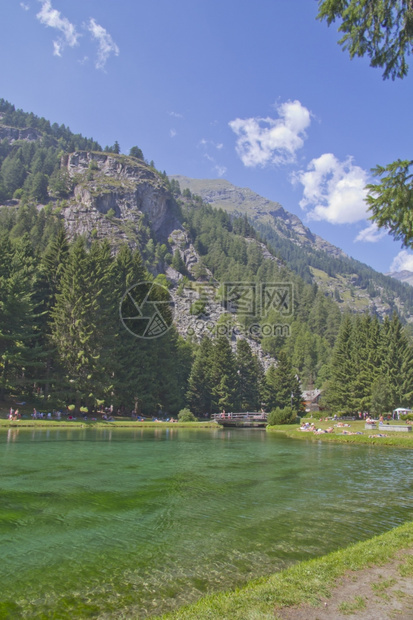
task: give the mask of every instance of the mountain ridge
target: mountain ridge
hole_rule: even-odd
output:
[[[396,278],[395,279],[408,284],[413,287],[413,272],[412,272],[408,270],[404,270],[400,271],[394,272],[389,272],[384,275],[394,278]]]
[[[192,193],[199,194],[204,201],[213,206],[238,215],[246,214],[254,220],[258,220],[264,223],[271,223],[275,221],[281,224],[278,232],[287,238],[286,229],[296,234],[296,245],[311,243],[317,248],[337,257],[348,257],[345,252],[313,232],[303,224],[299,217],[285,210],[280,203],[263,197],[247,187],[243,188],[238,187],[223,179],[194,179],[181,175],[172,175],[168,177],[179,182],[181,188],[188,188]]]
[[[0,130],[2,134],[0,161],[0,204],[18,207],[23,204],[45,205],[61,215],[70,236],[85,235],[89,240],[107,238],[114,246],[126,241],[132,248],[138,247],[145,259],[152,263],[155,274],[163,270],[166,256],[178,249],[184,262],[189,258],[194,264],[200,262],[191,248],[172,248],[168,240],[172,232],[183,225],[179,204],[185,197],[185,189],[200,196],[200,202],[192,201],[192,208],[197,208],[203,201],[234,216],[246,216],[260,237],[283,263],[306,282],[320,287],[326,295],[334,298],[343,311],[376,313],[383,317],[397,309],[401,317],[413,322],[413,292],[408,285],[376,272],[371,268],[349,257],[340,249],[315,234],[296,216],[285,210],[279,203],[260,196],[248,188],[239,188],[224,180],[199,180],[179,175],[168,177],[146,161],[139,147],[132,148],[130,156],[119,154],[119,144],[102,149],[96,141],[72,133],[68,128],[24,112],[0,99]]]
[[[262,197],[248,188],[240,188],[223,179],[194,179],[180,175],[172,175],[168,177],[179,183],[181,190],[197,194],[212,207],[222,209],[234,215],[242,216],[246,215],[253,226],[287,264],[291,268],[308,282],[317,284],[329,295],[333,296],[343,308],[356,312],[367,311],[383,316],[391,313],[395,308],[408,321],[413,321],[413,296],[408,285],[387,275],[376,272],[373,268],[350,257],[339,248],[315,234],[295,215],[288,212],[278,203]]]

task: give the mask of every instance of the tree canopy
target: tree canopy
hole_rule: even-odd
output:
[[[355,56],[363,57],[367,55],[371,60],[371,66],[384,68],[383,79],[406,77],[408,70],[408,63],[406,57],[413,52],[413,5],[411,0],[320,0],[319,7],[318,19],[326,20],[329,25],[337,19],[342,20],[338,30],[344,34],[339,43],[344,50],[348,50],[351,58]]]
[[[368,56],[371,60],[370,66],[384,68],[383,79],[404,78],[408,72],[407,57],[413,52],[413,4],[411,0],[319,0],[319,8],[318,19],[327,21],[328,25],[340,18],[341,22],[338,30],[345,35],[338,41],[344,50],[348,50],[351,58]],[[398,160],[385,166],[376,166],[372,171],[375,177],[381,177],[381,183],[368,184],[367,203],[372,214],[370,218],[380,228],[386,228],[396,240],[401,240],[405,246],[413,247],[413,231],[412,206],[413,186],[412,175],[410,171],[413,161],[404,161]]]
[[[398,160],[384,167],[378,166],[373,169],[373,174],[381,179],[381,183],[367,185],[368,190],[367,201],[370,210],[373,214],[371,218],[380,227],[387,228],[389,232],[396,240],[400,240],[406,247],[413,247],[413,175],[411,171],[413,161],[404,161]]]

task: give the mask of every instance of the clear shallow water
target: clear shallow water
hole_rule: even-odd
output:
[[[0,432],[0,617],[73,618],[141,618],[187,603],[205,593],[242,584],[249,579],[275,571],[295,561],[311,558],[382,532],[413,518],[413,502],[410,451],[363,446],[335,445],[292,440],[260,431],[192,431],[162,428],[151,430],[14,430]]]

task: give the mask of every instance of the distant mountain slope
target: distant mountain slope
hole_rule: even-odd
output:
[[[63,125],[51,124],[45,119],[16,109],[11,104],[0,98],[0,205],[5,205],[4,220],[10,215],[12,228],[21,209],[23,218],[25,204],[39,210],[43,204],[63,219],[70,236],[85,235],[89,240],[107,238],[114,247],[125,240],[131,247],[137,247],[153,272],[162,271],[167,256],[177,249],[169,246],[170,234],[182,225],[180,207],[199,208],[203,200],[214,208],[220,208],[233,215],[245,215],[275,256],[308,283],[315,283],[342,308],[356,312],[369,311],[383,316],[397,309],[401,317],[413,322],[413,288],[407,284],[378,273],[366,265],[352,259],[338,248],[311,232],[298,217],[287,212],[280,204],[262,197],[247,188],[239,188],[224,180],[198,180],[180,176],[168,178],[144,160],[140,149],[129,156],[119,154],[119,145],[102,149],[95,141],[73,133]],[[200,234],[197,252],[206,256],[210,251]],[[190,195],[199,194],[200,200],[181,196],[176,180],[182,189],[187,188]],[[234,252],[247,254],[249,239]],[[214,245],[215,238],[208,236],[208,243]],[[224,248],[215,246],[215,251],[218,255]],[[244,231],[240,235],[256,237]]]
[[[187,188],[194,194],[200,195],[204,201],[217,208],[221,208],[230,213],[238,215],[247,215],[251,220],[275,226],[278,233],[287,238],[292,238],[297,245],[309,246],[324,251],[332,256],[341,257],[347,256],[343,251],[310,231],[297,216],[288,212],[278,203],[265,198],[257,194],[248,188],[240,188],[223,179],[193,179],[180,175],[170,177],[178,181],[182,189]]]
[[[408,270],[403,270],[399,272],[391,272],[384,274],[386,275],[400,281],[410,285],[411,286],[413,286],[413,272],[412,272]]]
[[[343,251],[311,232],[298,217],[286,211],[280,204],[262,197],[247,188],[239,188],[222,179],[210,180],[193,179],[180,175],[169,177],[179,182],[182,192],[186,187],[192,193],[198,195],[212,206],[237,215],[247,215],[253,225],[287,265],[307,281],[315,283],[338,301],[342,308],[357,312],[368,310],[381,316],[391,313],[395,308],[407,321],[413,321],[413,290],[405,283],[377,272],[370,267],[346,255]]]

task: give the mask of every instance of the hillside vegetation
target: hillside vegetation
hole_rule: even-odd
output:
[[[305,388],[323,388],[325,402],[337,411],[373,408],[377,411],[408,404],[412,396],[410,372],[413,348],[400,319],[410,316],[409,287],[382,277],[377,274],[370,287],[381,290],[380,297],[368,292],[371,269],[353,261],[312,233],[278,205],[263,220],[214,207],[145,160],[139,147],[133,147],[128,155],[121,155],[118,143],[102,150],[97,143],[31,114],[26,114],[0,99],[0,399],[11,403],[29,399],[43,410],[73,404],[78,412],[82,405],[91,411],[104,402],[128,414],[131,410],[148,415],[175,415],[186,406],[199,417],[220,410],[255,410],[291,406],[297,413],[303,410],[301,391]],[[154,318],[170,328],[163,333],[137,334],[126,328],[120,309],[126,298],[127,311],[141,315],[147,306],[131,302],[126,292],[139,282],[150,283],[150,290],[157,290],[156,302],[170,304]],[[352,372],[339,374],[342,350]],[[279,213],[279,232],[269,224]],[[345,306],[353,312],[342,319]],[[399,355],[384,355],[387,350],[398,351]],[[375,310],[372,317],[362,312]]]
[[[210,205],[238,216],[247,216],[248,220],[267,242],[281,259],[307,282],[316,283],[346,309],[352,311],[369,311],[383,317],[397,310],[400,316],[408,320],[413,319],[413,288],[401,282],[377,272],[370,267],[349,257],[341,250],[310,231],[298,217],[284,210],[280,204],[261,197],[249,189],[236,187],[227,181],[220,179],[193,179],[178,175],[170,178],[178,181],[182,190],[186,189],[198,195]]]

